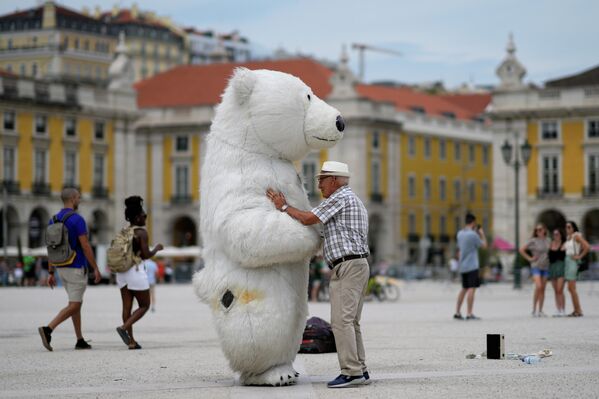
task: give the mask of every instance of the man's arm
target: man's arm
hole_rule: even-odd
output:
[[[487,248],[487,240],[484,231],[481,226],[481,228],[478,229],[478,233],[481,240],[481,248]]]
[[[304,225],[312,225],[320,223],[320,219],[310,211],[303,211],[288,205],[284,195],[269,189],[267,193],[268,198],[273,202],[277,210],[284,212]]]
[[[95,283],[99,283],[101,280],[101,276],[93,254],[93,251],[89,243],[88,239],[87,234],[83,234],[78,237],[81,246],[84,254],[88,262],[94,271],[95,279]]]

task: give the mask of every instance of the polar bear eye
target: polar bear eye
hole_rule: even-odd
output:
[[[311,95],[309,94],[308,93],[307,97],[310,102],[311,99]]]

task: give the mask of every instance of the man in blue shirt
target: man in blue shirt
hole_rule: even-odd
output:
[[[50,347],[51,335],[55,328],[68,318],[72,318],[74,328],[77,339],[75,349],[91,349],[90,345],[84,340],[81,331],[81,308],[84,294],[87,284],[87,273],[89,266],[93,270],[96,284],[101,281],[101,276],[95,260],[93,252],[88,240],[87,229],[85,221],[78,213],[74,213],[64,222],[68,230],[70,248],[75,249],[76,255],[72,263],[58,267],[49,264],[49,272],[48,285],[52,288],[57,284],[53,274],[57,271],[68,295],[68,305],[60,311],[48,325],[38,328],[44,347],[50,351],[54,350]],[[77,211],[81,198],[79,191],[73,188],[64,188],[61,194],[64,207],[57,215],[57,219],[61,220],[64,215],[72,211]]]
[[[457,243],[459,250],[459,269],[462,279],[462,289],[458,295],[456,308],[456,312],[453,319],[463,320],[461,313],[461,307],[465,296],[467,296],[467,320],[475,320],[480,319],[473,314],[473,307],[475,291],[480,285],[479,270],[478,247],[486,248],[487,244],[485,235],[483,230],[480,226],[476,224],[476,218],[472,213],[467,213],[465,220],[466,226],[457,233]]]

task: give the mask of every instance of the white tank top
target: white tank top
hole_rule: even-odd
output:
[[[580,244],[573,238],[579,234],[580,233],[576,232],[565,243],[565,252],[567,256],[574,256],[579,254],[580,250]]]

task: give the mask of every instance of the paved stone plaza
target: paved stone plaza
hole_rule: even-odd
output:
[[[53,335],[54,352],[47,352],[42,345],[36,328],[48,322],[66,301],[65,290],[42,288],[0,289],[0,397],[122,398],[358,398],[519,397],[523,398],[574,397],[599,397],[599,283],[580,283],[579,288],[585,317],[581,318],[531,318],[531,286],[516,292],[507,284],[485,286],[478,293],[474,311],[482,321],[452,321],[458,284],[420,282],[404,284],[398,303],[369,303],[365,304],[362,322],[368,363],[374,383],[369,386],[334,390],[326,388],[326,382],[338,374],[336,354],[298,355],[295,368],[302,373],[300,383],[294,387],[268,388],[238,386],[222,354],[207,306],[198,302],[190,285],[157,286],[157,311],[146,315],[135,327],[136,338],[143,347],[140,351],[128,351],[114,330],[120,323],[120,296],[116,286],[89,287],[83,309],[83,332],[94,348],[90,351],[74,351],[75,338],[70,320],[62,324]],[[486,333],[505,333],[506,352],[530,353],[549,348],[554,355],[533,366],[512,360],[465,359],[468,353],[482,353],[486,348]],[[310,314],[329,319],[328,303],[310,304]],[[548,287],[545,313],[552,314],[554,309],[553,291]]]

